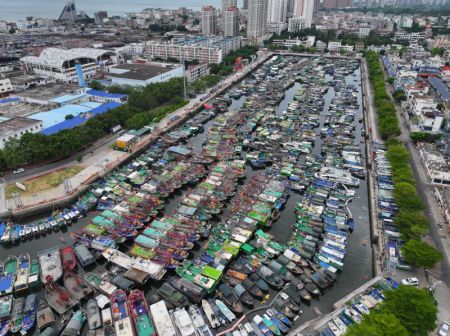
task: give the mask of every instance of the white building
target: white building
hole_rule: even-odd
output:
[[[199,37],[195,39],[182,42],[172,43],[150,43],[147,45],[146,52],[148,57],[166,59],[172,58],[189,61],[197,60],[201,63],[221,63],[224,56],[231,52],[240,48],[242,39],[239,35],[234,37],[220,38],[221,37],[209,38]]]
[[[203,7],[202,8],[202,34],[206,36],[213,36],[217,34],[217,18],[215,8],[212,6],[205,6]]]
[[[6,21],[0,20],[0,32],[5,32],[9,30],[9,27]]]
[[[371,29],[367,27],[360,27],[358,33],[358,37],[361,38],[365,37],[369,35]]]
[[[300,17],[296,17],[294,18],[290,18],[288,21],[288,32],[297,32],[305,28],[305,22],[304,18]]]
[[[237,7],[237,0],[222,0],[221,3],[221,7],[222,17],[223,15],[223,14],[228,7]]]
[[[5,79],[0,78],[0,97],[2,97],[8,95],[13,91],[13,87],[9,78],[3,78]]]
[[[266,31],[267,13],[267,0],[248,0],[248,9],[247,32],[247,38],[255,38],[259,39],[262,38]]]
[[[203,77],[207,75],[209,75],[209,67],[207,63],[203,63],[195,65],[190,65],[187,70],[186,73],[186,78],[188,82],[192,82],[202,78]]]
[[[97,71],[102,67],[106,67],[111,65],[117,63],[117,55],[114,51],[89,48],[63,49],[55,48],[46,48],[41,53],[39,57],[31,56],[27,56],[20,59],[22,67],[27,73],[34,73],[47,78],[54,78],[58,81],[67,82],[77,82],[76,64],[80,64],[82,68],[85,79],[92,78]]]
[[[239,11],[237,7],[235,6],[230,6],[232,7],[227,7],[223,13],[223,28],[224,36],[227,37],[238,36],[239,34]]]
[[[0,117],[0,149],[3,149],[7,141],[14,139],[20,139],[24,134],[29,133],[36,133],[40,132],[43,128],[43,122],[40,120],[35,120],[35,119],[19,117],[12,118]]]
[[[293,18],[303,18],[304,20],[304,28],[311,28],[313,15],[314,7],[314,0],[294,0],[294,7]]]
[[[287,14],[287,9],[288,5],[287,0],[268,0],[268,6],[267,23],[269,24],[284,23],[286,22]]]
[[[146,64],[123,64],[110,68],[108,75],[112,82],[111,84],[137,86],[143,86],[154,83],[164,82],[173,78],[182,77],[184,76],[183,65],[176,64],[154,63],[148,63]]]
[[[304,18],[305,22],[305,28],[311,28],[313,16],[314,6],[314,0],[303,0],[302,17]]]
[[[306,48],[308,48],[314,46],[315,40],[315,36],[307,36],[306,38],[300,39],[299,38],[295,39],[277,40],[273,39],[273,44],[277,46],[283,46],[288,48],[292,48],[294,46],[302,46]]]

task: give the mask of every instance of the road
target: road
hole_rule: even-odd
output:
[[[417,150],[414,144],[409,137],[410,132],[400,106],[394,103],[401,131],[399,139],[404,143],[410,154],[410,163],[415,177],[418,194],[425,206],[424,212],[430,223],[430,231],[428,235],[424,237],[424,240],[435,245],[438,250],[442,252],[443,260],[432,270],[428,274],[430,279],[429,284],[435,291],[435,298],[437,299],[439,307],[438,324],[450,321],[450,296],[448,295],[450,287],[450,242],[448,238],[448,233],[439,228],[437,224],[442,224],[444,220],[442,213],[433,193],[434,188],[429,179],[424,166]],[[397,272],[401,275],[412,276],[416,276],[423,279],[423,274],[422,270],[415,270],[411,272]],[[386,83],[385,85],[388,92],[392,96],[394,89],[391,84]]]

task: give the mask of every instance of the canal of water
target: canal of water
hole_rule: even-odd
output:
[[[356,223],[355,229],[348,242],[346,256],[344,260],[345,266],[336,283],[319,298],[312,301],[310,307],[302,305],[303,313],[297,321],[296,326],[316,316],[312,308],[317,306],[322,313],[326,313],[332,310],[333,303],[364,283],[372,277],[372,262],[368,204],[368,193],[366,181],[362,181],[352,202],[349,206]],[[44,237],[24,242],[17,245],[7,246],[0,246],[0,259],[5,260],[10,254],[17,255],[28,252],[35,259],[37,252],[55,246],[64,246],[73,242],[70,234],[88,223],[95,215],[91,212],[87,217],[80,220],[64,231],[60,231],[48,234]],[[296,220],[295,207],[301,196],[292,192],[279,219],[273,224],[270,230],[281,242],[287,242],[292,234],[292,227]],[[208,121],[204,126],[204,131],[189,139],[188,143],[195,152],[200,152],[208,131],[214,121]],[[288,103],[292,101],[295,93],[301,85],[297,83],[285,92],[285,96],[277,108],[277,114],[287,109]],[[364,126],[357,121],[363,112],[361,107],[355,117],[355,124],[356,128],[355,137],[360,144],[363,157],[365,153],[363,139],[360,134]],[[346,77],[347,83],[358,85],[358,97],[359,105],[362,106],[361,87],[357,84],[360,77],[359,71]],[[169,213],[176,207],[181,196],[181,191],[167,200],[165,211]],[[335,94],[331,88],[324,97],[325,105],[320,118],[322,127],[327,108]],[[240,110],[245,100],[245,96],[238,99],[234,99],[229,109]],[[322,142],[321,137],[317,136],[313,154],[319,154]],[[155,290],[155,284],[150,283],[146,288],[147,296]],[[257,173],[251,167],[247,165],[247,178]],[[103,265],[98,265],[99,269],[103,269]],[[257,171],[264,174],[264,169]],[[26,222],[33,220],[28,218]]]

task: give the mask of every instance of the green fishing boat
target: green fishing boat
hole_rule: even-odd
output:
[[[17,258],[18,257],[10,255],[5,261],[4,264],[4,274],[7,275],[15,275],[17,272]]]

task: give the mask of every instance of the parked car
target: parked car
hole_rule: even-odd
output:
[[[447,336],[449,332],[450,327],[449,324],[444,322],[439,330],[438,335],[441,336]]]
[[[417,286],[419,285],[419,281],[418,279],[414,277],[409,277],[411,278],[406,278],[401,280],[401,284],[403,285],[412,286]]]
[[[25,169],[23,168],[18,168],[18,169],[13,171],[13,174],[19,174],[25,171]]]

